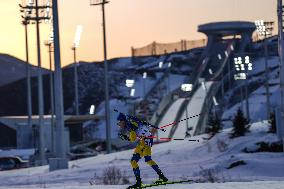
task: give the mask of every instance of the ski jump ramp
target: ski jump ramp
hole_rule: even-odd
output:
[[[199,115],[201,113],[203,105],[204,105],[207,94],[207,90],[208,92],[213,83],[212,81],[208,81],[210,82],[205,82],[206,89],[203,88],[203,86],[200,86],[194,94],[187,106],[187,114],[188,114],[186,117],[186,111],[183,112],[181,119],[186,119],[187,116],[190,117],[195,115]],[[173,136],[173,138],[184,139],[186,136],[186,131],[188,130],[187,125],[192,128],[189,132],[189,133],[192,137],[194,133],[200,116],[199,116],[188,119],[187,121],[183,121],[179,123],[178,124],[175,132]],[[160,123],[160,127],[171,123],[174,122],[177,115],[179,109],[182,104],[186,99],[185,98],[181,98],[177,100],[176,100],[164,115]],[[165,131],[167,132],[159,131],[158,132],[158,138],[168,138],[170,134],[171,128],[171,126],[170,126],[163,128],[167,130]]]

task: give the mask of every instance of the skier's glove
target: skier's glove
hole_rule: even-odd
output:
[[[130,140],[128,136],[123,134],[119,134],[119,137],[123,140],[131,141]]]

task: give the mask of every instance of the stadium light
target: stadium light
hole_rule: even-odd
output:
[[[89,114],[93,115],[95,111],[95,105],[91,105],[90,109]]]
[[[222,59],[221,54],[218,54],[218,59],[221,60]]]
[[[147,72],[144,72],[143,75],[143,79],[146,79],[147,77]]]
[[[181,90],[185,92],[189,92],[192,91],[192,84],[182,84],[181,86]]]
[[[252,71],[253,69],[253,64],[252,64],[249,56],[245,56],[243,62],[243,57],[238,57],[234,58],[235,69],[236,73],[234,76],[234,79],[237,80],[245,80],[247,77],[247,71]]]
[[[213,73],[212,69],[210,69],[208,70],[211,75],[213,74]]]
[[[81,25],[77,25],[76,30],[75,39],[74,37],[73,47],[78,48],[79,46],[80,41],[83,28],[83,26]]]
[[[257,33],[261,36],[265,36],[272,35],[272,32],[274,23],[273,21],[265,22],[262,20],[256,20],[255,23],[257,31]]]
[[[130,94],[131,97],[135,96],[135,89],[131,89]]]
[[[135,80],[128,79],[125,81],[126,87],[131,88],[134,86],[135,82]]]
[[[163,66],[163,62],[159,62],[159,68],[162,68]]]

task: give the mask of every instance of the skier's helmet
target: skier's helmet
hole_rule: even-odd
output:
[[[118,121],[126,121],[126,116],[124,114],[120,113],[119,114],[117,118]]]

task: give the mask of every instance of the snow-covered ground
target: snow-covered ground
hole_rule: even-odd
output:
[[[244,153],[243,148],[254,149],[258,141],[273,142],[278,140],[276,135],[267,133],[268,126],[264,123],[260,122],[252,125],[251,132],[242,137],[232,139],[228,137],[232,129],[226,129],[208,141],[203,140],[204,135],[193,137],[189,139],[199,139],[199,142],[183,141],[173,141],[153,146],[153,158],[164,172],[167,177],[171,180],[190,179],[208,181],[208,172],[212,173],[213,177],[216,182],[239,182],[237,183],[211,184],[190,184],[184,185],[162,186],[156,188],[178,188],[182,189],[187,188],[241,188],[245,186],[267,186],[277,188],[281,188],[284,183],[275,181],[284,181],[284,153],[268,153],[264,152],[258,153]],[[0,172],[0,186],[3,188],[11,188],[15,187],[24,188],[38,188],[47,186],[53,188],[107,188],[114,189],[125,188],[125,186],[88,186],[88,181],[96,174],[95,180],[98,185],[102,184],[102,178],[104,170],[108,167],[114,166],[122,171],[125,171],[125,175],[131,183],[135,181],[130,164],[130,159],[134,150],[129,150],[120,152],[83,159],[69,162],[69,169],[51,172],[48,171],[48,166]],[[143,159],[139,161],[143,183],[149,183],[157,178],[155,172],[145,164]],[[228,169],[231,164],[241,160],[247,164]],[[268,182],[246,182],[248,181],[270,181]]]
[[[151,189],[242,189],[246,188],[253,189],[282,189],[284,185],[284,181],[257,181],[253,182],[238,182],[216,183],[205,183],[183,184],[177,184],[173,185],[161,186],[151,187]],[[42,184],[38,184],[40,185],[36,185],[27,187],[23,186],[19,187],[9,187],[9,189],[22,189],[39,188],[60,189],[78,189],[76,188],[85,189],[124,189],[128,186],[122,185],[99,185],[93,186],[85,185],[75,186],[63,185]],[[0,189],[6,189],[6,187],[0,187]]]

